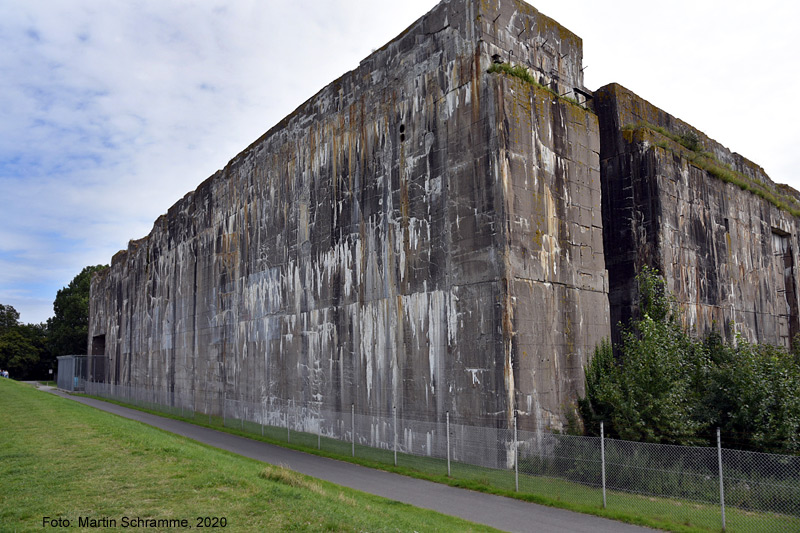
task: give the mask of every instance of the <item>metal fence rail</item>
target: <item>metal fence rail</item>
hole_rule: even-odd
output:
[[[660,516],[712,530],[743,531],[800,531],[800,457],[732,450],[719,447],[695,447],[633,442],[607,438],[562,435],[541,431],[533,432],[507,428],[482,427],[449,422],[449,414],[444,421],[427,421],[398,417],[394,411],[372,415],[357,413],[355,405],[341,411],[323,408],[320,403],[301,404],[277,398],[234,399],[204,391],[187,394],[100,383],[86,382],[85,393],[191,418],[196,418],[272,438],[385,463],[408,466],[431,473],[448,475],[506,489],[541,494],[550,498],[635,512],[638,507],[649,516]]]

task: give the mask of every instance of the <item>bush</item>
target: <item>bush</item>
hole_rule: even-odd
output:
[[[674,444],[716,444],[713,429],[719,426],[727,435],[738,435],[736,446],[745,449],[783,453],[800,453],[800,365],[796,356],[779,347],[749,343],[738,336],[729,343],[715,333],[699,341],[680,326],[678,308],[663,279],[655,270],[644,268],[637,277],[639,296],[639,314],[623,331],[621,344],[615,351],[606,340],[596,347],[592,360],[585,370],[587,395],[578,401],[587,434],[599,435],[599,420],[605,421],[608,435],[628,440]]]

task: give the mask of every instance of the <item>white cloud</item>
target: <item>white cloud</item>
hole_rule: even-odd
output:
[[[740,0],[674,0],[668,3],[643,2],[636,0],[619,0],[602,5],[586,0],[543,0],[533,3],[540,11],[554,18],[583,38],[586,85],[594,89],[611,82],[618,82],[655,105],[693,125],[732,150],[763,166],[774,181],[789,184],[800,190],[800,175],[796,172],[795,155],[799,134],[791,125],[800,121],[800,113],[792,98],[800,91],[800,60],[797,55],[796,23],[800,18],[800,3],[775,0],[756,2]]]

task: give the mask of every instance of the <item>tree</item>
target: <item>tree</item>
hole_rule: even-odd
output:
[[[605,341],[595,351],[594,357],[586,371],[587,396],[578,403],[587,428],[596,432],[600,418],[606,422],[610,434],[628,440],[685,444],[696,443],[700,423],[693,415],[698,410],[699,400],[693,392],[693,365],[698,355],[692,340],[681,328],[677,306],[664,281],[655,271],[646,268],[637,276],[640,315],[622,333],[621,359],[617,361],[609,344]]]
[[[40,325],[32,325],[24,324],[8,330],[0,336],[0,368],[8,370],[12,377],[21,380],[46,378],[49,366],[49,360],[45,342],[46,337],[44,328]]]
[[[709,430],[719,426],[736,447],[764,451],[796,453],[800,450],[800,360],[797,355],[775,346],[751,344],[739,337],[728,342],[715,332],[700,341],[680,326],[679,310],[662,277],[654,270],[644,269],[637,277],[639,293],[639,314],[624,330],[616,355],[607,341],[600,343],[586,369],[586,396],[578,401],[587,434],[599,434],[599,420],[604,421],[610,435],[629,440],[683,444],[716,443],[715,436]]]
[[[20,315],[13,306],[0,304],[0,334],[4,333],[10,329],[18,325],[18,320]]]
[[[14,378],[23,379],[29,379],[45,376],[48,368],[46,364],[48,352],[46,346],[46,330],[43,325],[34,325],[22,324],[18,322],[19,314],[13,306],[0,304],[0,368],[8,370]]]
[[[35,346],[16,328],[7,331],[0,338],[0,368],[7,369],[13,377],[24,379],[28,374],[28,370],[37,364],[39,360],[39,356]]]
[[[715,363],[711,372],[705,401],[707,412],[714,415],[713,423],[736,441],[737,446],[761,451],[794,452],[800,451],[800,368],[793,354],[774,346],[752,344],[737,336],[736,346],[724,345],[719,346],[710,354]]]
[[[91,278],[93,273],[106,268],[104,265],[86,266],[68,285],[58,291],[54,303],[54,317],[48,319],[49,347],[54,356],[62,355],[83,354],[87,353],[89,309],[89,298]]]

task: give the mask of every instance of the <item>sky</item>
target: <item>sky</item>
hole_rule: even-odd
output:
[[[25,323],[41,323],[53,314],[54,295],[87,265],[108,264],[114,253],[149,233],[156,218],[294,109],[393,38],[438,3],[433,0],[373,1],[315,0],[119,0],[0,0],[0,303],[16,307]],[[583,38],[585,84],[590,90],[615,81],[763,167],[773,180],[800,189],[800,174],[795,170],[800,136],[800,48],[794,27],[800,18],[800,2],[776,1],[673,0],[669,2],[570,0],[533,0],[529,3]]]

